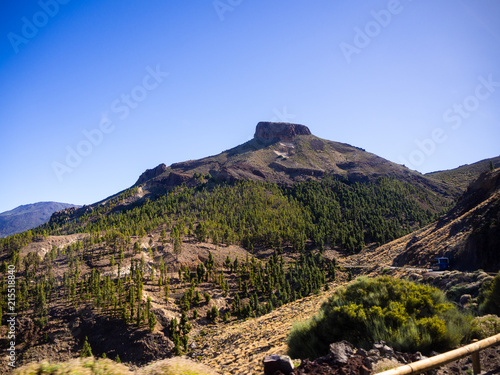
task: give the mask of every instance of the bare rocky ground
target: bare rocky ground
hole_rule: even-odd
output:
[[[287,354],[286,339],[293,323],[307,319],[315,315],[323,303],[333,292],[333,287],[330,291],[324,292],[320,295],[306,298],[284,306],[262,317],[241,322],[235,322],[228,326],[211,328],[206,335],[198,335],[195,340],[196,344],[192,357],[224,374],[263,374],[262,361],[264,357],[273,354]],[[363,363],[359,359],[354,359],[346,366],[330,365],[324,361],[308,361],[296,370],[293,374],[343,374],[364,375],[361,370]],[[500,345],[481,351],[481,362],[483,371],[488,374],[500,374]],[[429,373],[434,375],[467,374],[473,369],[470,357],[446,365]],[[410,352],[406,360],[391,358],[390,356],[378,358],[380,363],[373,366],[372,373],[400,366],[412,362]]]
[[[308,297],[283,306],[268,314],[258,318],[235,322],[223,327],[213,326],[205,335],[198,333],[194,340],[197,346],[194,350],[192,356],[204,363],[225,374],[263,374],[262,360],[266,356],[272,354],[286,354],[287,348],[286,339],[293,323],[307,319],[315,315],[323,302],[333,293],[333,289],[318,295]]]
[[[21,256],[25,256],[31,252],[36,252],[43,258],[47,253],[51,251],[52,247],[55,246],[61,248],[69,245],[88,236],[88,234],[84,233],[79,233],[77,234],[66,235],[58,236],[48,236],[44,238],[42,237],[32,242],[26,246],[21,250]]]

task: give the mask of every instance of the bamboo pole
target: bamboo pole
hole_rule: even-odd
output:
[[[376,374],[379,375],[399,375],[418,374],[441,366],[473,354],[473,353],[477,353],[481,350],[500,343],[500,334],[488,338],[442,354],[405,365]],[[478,367],[474,366],[474,371],[478,368],[480,368],[479,359],[479,354],[477,357],[477,363]]]

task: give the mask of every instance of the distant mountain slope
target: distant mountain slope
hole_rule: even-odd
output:
[[[462,270],[470,270],[483,269],[487,271],[496,272],[500,270],[500,168],[492,172],[486,172],[475,182],[470,186],[453,209],[437,221],[423,228],[404,237],[383,245],[370,254],[371,259],[393,259],[393,265],[399,266],[408,265],[423,267],[428,267],[433,263],[435,258],[443,256],[449,257],[452,268]]]
[[[478,178],[483,173],[490,170],[490,165],[493,164],[494,168],[500,168],[500,156],[497,157],[486,159],[472,164],[464,165],[454,169],[449,170],[432,172],[425,175],[426,176],[452,185],[464,192],[470,184]]]
[[[208,175],[212,178],[225,181],[244,180],[262,181],[286,185],[313,180],[320,180],[329,175],[348,178],[355,181],[373,181],[379,177],[392,177],[427,189],[442,197],[455,198],[460,194],[459,190],[445,182],[427,177],[354,146],[322,139],[314,136],[306,126],[297,124],[261,122],[257,125],[254,139],[214,156],[173,164],[168,167],[162,164],[143,173],[135,184],[140,186],[147,192],[162,190],[185,183],[189,183]]]
[[[20,233],[48,222],[52,214],[57,211],[72,207],[79,207],[71,204],[54,202],[39,202],[32,204],[22,205],[12,210],[0,213],[0,237],[5,237],[13,234]]]

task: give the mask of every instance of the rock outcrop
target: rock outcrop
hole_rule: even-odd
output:
[[[152,169],[149,169],[142,173],[135,185],[139,185],[147,181],[160,175],[166,171],[167,169],[166,165],[163,163]]]
[[[418,352],[413,354],[397,352],[382,341],[374,344],[372,350],[357,349],[350,343],[346,341],[330,344],[330,353],[313,361],[307,359],[302,361],[301,365],[294,369],[292,375],[314,374],[319,375],[338,375],[343,374],[364,375],[368,375],[379,372],[383,366],[378,366],[378,362],[391,361],[391,367],[396,367],[426,358]]]
[[[288,375],[293,371],[294,367],[292,360],[289,356],[281,355],[271,355],[265,357],[263,361],[264,369],[264,375],[274,375],[278,371],[283,374]]]
[[[282,141],[290,141],[294,138],[299,135],[312,135],[308,127],[303,125],[297,124],[286,123],[276,122],[259,122],[257,125],[254,137],[256,139],[267,141],[281,140]]]

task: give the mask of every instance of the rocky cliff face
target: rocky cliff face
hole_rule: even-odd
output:
[[[163,163],[152,169],[149,169],[142,173],[135,185],[139,185],[146,181],[154,178],[160,175],[166,171],[167,169],[166,165]]]
[[[295,136],[302,135],[312,135],[308,127],[303,125],[297,124],[286,123],[270,122],[259,122],[257,125],[255,134],[253,138],[267,141],[278,140],[287,141],[291,141]]]

